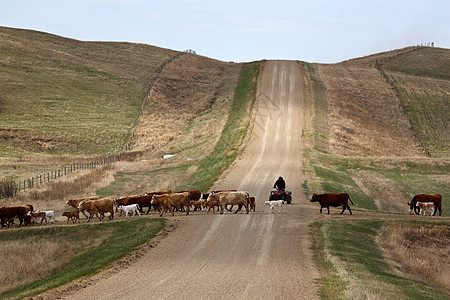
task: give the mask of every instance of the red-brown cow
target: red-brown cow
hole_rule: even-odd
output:
[[[143,213],[143,207],[148,207],[148,210],[146,214],[147,214],[150,212],[151,208],[151,204],[152,196],[154,195],[149,194],[147,195],[137,195],[129,197],[128,202],[128,203],[121,205],[125,205],[138,204],[140,212]]]
[[[86,210],[89,214],[88,221],[88,223],[94,214],[100,219],[98,220],[102,221],[103,220],[105,213],[109,212],[110,214],[109,218],[111,221],[114,217],[114,205],[115,199],[112,197],[107,197],[109,198],[104,198],[96,200],[81,201],[78,207],[80,211]]]
[[[89,197],[76,199],[71,199],[67,201],[66,200],[65,207],[72,207],[76,209],[78,209],[78,206],[81,201],[96,200],[103,198],[100,196],[93,196]],[[83,214],[87,219],[88,217],[85,212],[86,211],[82,211]]]
[[[196,201],[200,199],[202,195],[201,191],[199,190],[188,190],[184,191],[179,191],[175,193],[179,193],[188,192],[189,194],[191,202],[192,201]]]
[[[349,205],[348,206],[348,201],[349,199],[352,204],[354,204],[347,193],[330,193],[326,194],[322,194],[316,195],[315,193],[312,197],[311,202],[316,202],[316,201],[321,205],[320,212],[321,214],[323,208],[326,207],[329,215],[330,213],[329,206],[336,207],[340,206],[344,208],[343,209],[340,214],[343,214],[346,208],[347,208],[351,215],[353,213],[352,212]]]
[[[22,206],[16,206],[14,207],[6,207],[0,208],[0,210],[1,228],[5,227],[5,222],[7,219],[18,218],[20,222],[19,227],[21,227],[26,216],[26,208]]]
[[[411,211],[416,208],[415,207],[417,202],[433,202],[435,207],[435,212],[434,210],[433,216],[435,215],[437,210],[439,210],[439,216],[441,216],[442,212],[442,196],[438,194],[417,194],[419,195],[415,195],[411,201],[406,203],[410,206],[409,212],[411,213]],[[415,210],[415,213],[419,215],[418,211]]]
[[[190,196],[188,192],[185,192],[181,193],[176,193],[160,195],[153,195],[152,200],[152,205],[156,205],[159,204],[163,206],[163,209],[161,210],[160,217],[162,217],[165,211],[172,211],[172,216],[174,216],[174,211],[176,207],[185,206],[187,211],[186,215],[188,215],[190,211]]]

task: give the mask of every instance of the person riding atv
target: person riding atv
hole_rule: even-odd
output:
[[[280,176],[275,183],[273,187],[273,188],[277,189],[275,191],[271,191],[271,193],[269,197],[269,201],[278,200],[283,200],[287,202],[287,204],[291,204],[292,198],[292,194],[290,191],[286,191],[286,184],[283,178]]]
[[[280,175],[279,177],[275,183],[274,184],[273,188],[276,188],[278,190],[282,190],[283,192],[286,188],[286,184],[284,180]]]

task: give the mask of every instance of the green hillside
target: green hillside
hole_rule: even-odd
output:
[[[150,83],[165,62],[178,52],[146,45],[126,43],[84,42],[60,37],[40,32],[0,27],[0,157],[19,156],[34,156],[41,153],[52,154],[70,154],[83,155],[116,153],[121,151],[138,116],[141,105]]]
[[[450,50],[446,49],[434,48],[427,48],[420,48],[395,57],[389,60],[383,65],[383,69],[387,72],[400,95],[400,98],[406,110],[411,123],[418,138],[429,156],[450,158],[450,92]]]

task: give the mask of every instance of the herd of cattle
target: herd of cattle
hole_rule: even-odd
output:
[[[139,195],[116,198],[112,197],[103,198],[99,196],[67,200],[65,207],[74,207],[74,210],[62,212],[62,216],[67,218],[67,225],[71,220],[73,224],[80,221],[80,212],[86,217],[88,223],[94,215],[101,221],[105,218],[105,214],[109,212],[109,219],[113,220],[115,212],[126,217],[144,214],[143,208],[148,208],[146,214],[153,208],[161,217],[167,212],[171,212],[173,217],[175,211],[183,211],[188,215],[190,211],[207,210],[207,214],[212,210],[214,214],[216,210],[223,214],[225,208],[231,212],[234,205],[239,206],[234,213],[238,213],[244,206],[247,213],[255,209],[255,198],[249,196],[248,192],[232,190],[213,191],[204,195],[198,190],[175,192],[168,190]],[[46,223],[52,219],[56,222],[54,211],[35,211],[31,204],[17,206],[5,207],[0,208],[1,228],[14,224],[15,218],[19,219],[19,228],[22,224],[30,225]],[[442,215],[442,196],[437,194],[418,194],[408,203],[410,214],[413,210],[417,214],[425,214],[427,210],[431,208],[431,214],[435,216],[437,209]],[[342,207],[341,215],[347,209],[352,214],[348,201],[354,204],[347,193],[329,193],[312,196],[311,202],[317,202],[321,205],[320,214],[325,207],[330,214],[329,207]],[[265,206],[269,206],[272,213],[275,206],[279,207],[279,214],[284,208],[285,202],[281,200],[265,201]]]
[[[234,205],[239,206],[234,213],[238,213],[243,206],[248,214],[251,210],[255,211],[255,198],[249,196],[248,192],[243,191],[231,190],[214,191],[203,195],[199,190],[192,190],[188,191],[174,192],[169,190],[149,193],[142,195],[127,196],[118,198],[114,197],[109,197],[103,198],[99,196],[77,199],[71,199],[66,202],[65,207],[73,207],[74,210],[62,212],[62,216],[67,218],[67,224],[71,221],[73,223],[80,222],[80,212],[86,217],[88,222],[95,216],[101,221],[105,218],[105,214],[109,213],[109,219],[113,220],[115,212],[126,217],[138,215],[144,212],[144,208],[148,208],[146,214],[148,214],[152,208],[159,213],[161,218],[166,212],[171,212],[173,217],[175,211],[180,211],[184,212],[188,215],[190,211],[207,210],[208,214],[212,209],[213,213],[220,210],[220,214],[223,214],[224,210],[232,211]],[[0,208],[0,215],[2,228],[14,224],[14,219],[19,219],[19,228],[22,224],[30,225],[46,223],[52,219],[56,222],[54,211],[35,211],[31,204],[13,206]]]

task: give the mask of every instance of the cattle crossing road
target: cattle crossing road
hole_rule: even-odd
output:
[[[302,172],[302,140],[304,93],[302,68],[294,61],[266,61],[260,78],[251,131],[241,153],[235,162],[216,184],[214,189],[237,189],[249,191],[250,195],[256,197],[256,212],[232,214],[226,211],[223,215],[199,214],[168,216],[170,222],[177,224],[177,229],[160,240],[158,244],[122,270],[105,274],[101,273],[73,291],[66,287],[65,293],[58,295],[61,299],[318,299],[315,280],[319,275],[312,258],[311,241],[308,234],[310,223],[320,217],[318,206],[310,203],[303,194],[301,186],[304,180]],[[264,207],[264,201],[268,199],[271,188],[278,176],[283,176],[287,184],[287,189],[293,192],[293,204],[286,206],[286,214],[271,214]]]

